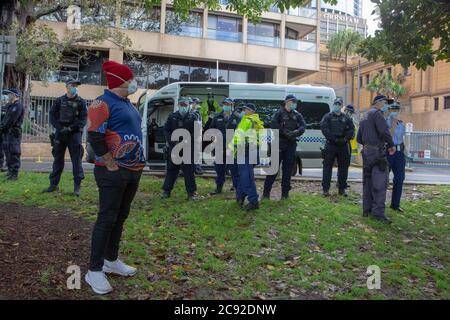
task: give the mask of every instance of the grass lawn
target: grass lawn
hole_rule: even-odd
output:
[[[300,182],[312,186],[300,193],[294,189],[289,200],[277,201],[262,201],[260,211],[248,214],[238,208],[232,193],[226,192],[220,196],[207,196],[213,188],[213,180],[198,179],[198,193],[205,196],[195,202],[186,202],[183,179],[179,179],[171,199],[165,200],[160,199],[162,179],[144,175],[130,215],[126,223],[120,254],[125,261],[138,267],[140,271],[135,277],[127,279],[113,277],[113,287],[124,287],[114,298],[162,299],[191,298],[203,299],[272,298],[288,299],[292,298],[361,299],[450,299],[450,235],[449,231],[450,213],[450,187],[417,187],[416,196],[402,202],[407,213],[398,214],[388,209],[387,214],[394,219],[394,224],[388,226],[361,216],[360,193],[352,191],[347,199],[336,197],[324,198],[317,193],[318,183]],[[97,190],[92,174],[87,174],[81,198],[77,199],[68,194],[72,187],[70,175],[64,174],[60,193],[48,195],[39,193],[48,184],[48,174],[22,173],[19,181],[11,183],[0,182],[0,201],[35,207],[66,211],[94,222],[97,209]],[[372,264],[381,268],[381,290],[368,290],[366,270]],[[40,276],[48,278],[53,269],[49,267]],[[0,230],[0,239],[5,231]]]

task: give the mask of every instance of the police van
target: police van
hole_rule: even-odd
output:
[[[255,104],[258,113],[265,126],[269,128],[273,113],[283,105],[285,96],[291,93],[299,99],[297,109],[303,116],[307,125],[307,130],[298,143],[296,152],[297,164],[293,170],[297,173],[297,165],[300,171],[302,167],[322,167],[321,148],[326,141],[320,130],[320,122],[323,116],[329,112],[336,96],[334,90],[328,87],[304,85],[249,84],[245,83],[234,83],[186,82],[178,82],[165,86],[152,95],[148,92],[141,95],[138,101],[138,108],[142,116],[143,144],[147,161],[151,169],[164,166],[164,157],[163,153],[165,142],[163,127],[170,113],[176,111],[179,97],[195,97],[203,101],[212,95],[215,101],[220,105],[225,98],[229,97],[235,100],[237,105],[250,102]]]

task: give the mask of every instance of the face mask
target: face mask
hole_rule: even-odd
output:
[[[185,106],[180,106],[179,109],[179,111],[181,114],[185,114],[189,111],[189,107]]]
[[[245,111],[242,111],[240,114],[241,119],[242,118],[246,115]]]
[[[388,111],[388,105],[386,104],[384,104],[381,108],[380,110],[384,113]]]
[[[9,99],[10,98],[6,95],[1,95],[0,101],[3,102],[7,102]]]
[[[398,114],[398,112],[391,112],[390,115],[391,118],[397,118]]]
[[[69,89],[69,93],[74,96],[78,94],[78,88],[74,87],[70,87]]]
[[[129,83],[128,88],[128,94],[130,95],[134,94],[137,90],[138,88],[137,81],[134,79]]]
[[[223,107],[223,111],[226,112],[230,112],[231,110],[231,106],[225,105]]]
[[[340,112],[341,108],[341,106],[337,104],[335,104],[334,106],[333,104],[332,110],[335,114],[336,113]]]

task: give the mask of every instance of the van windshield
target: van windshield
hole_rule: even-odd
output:
[[[330,108],[327,103],[307,102],[302,102],[298,101],[297,111],[301,113],[307,125],[307,129],[320,130],[320,123],[324,115],[330,112]]]

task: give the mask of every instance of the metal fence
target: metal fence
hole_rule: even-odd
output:
[[[49,118],[49,112],[56,98],[52,97],[32,96],[30,104],[26,110],[24,121],[22,129],[23,135],[22,142],[49,142],[49,134],[53,131],[53,127],[50,125]],[[87,100],[88,105],[92,100]],[[83,135],[84,140],[86,135]]]
[[[443,167],[450,167],[450,129],[443,130],[423,131],[415,131],[407,133],[405,141],[407,160],[409,166],[414,165],[414,166]]]

